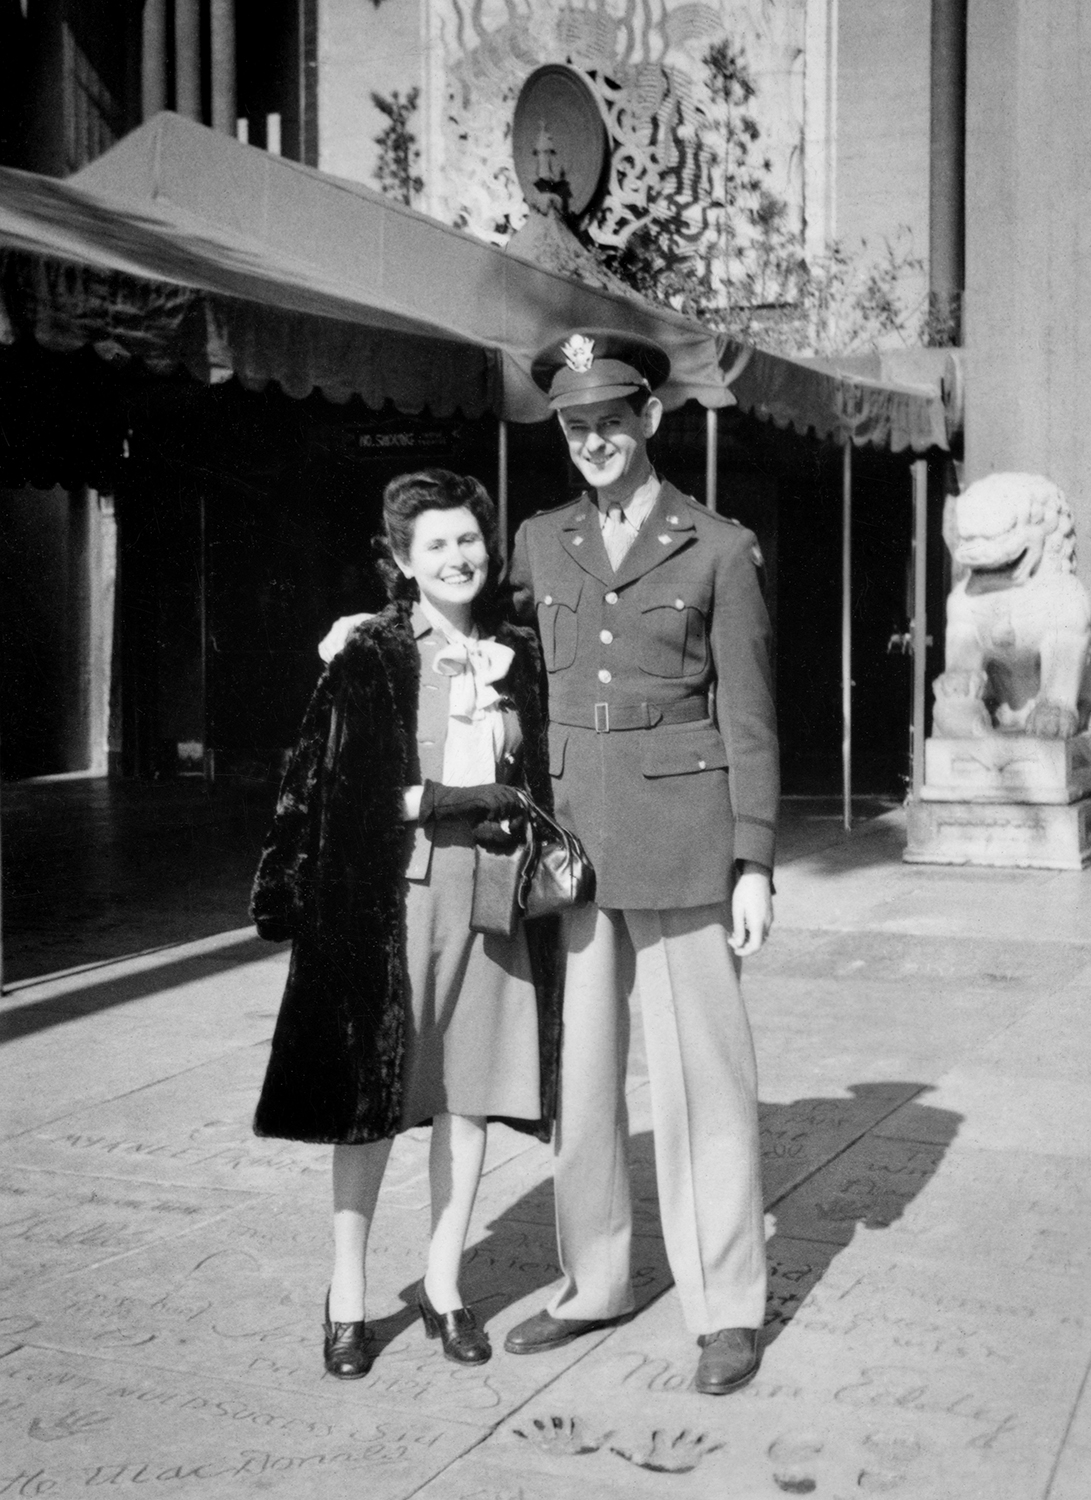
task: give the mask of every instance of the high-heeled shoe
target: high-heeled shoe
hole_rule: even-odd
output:
[[[324,1330],[324,1361],[326,1371],[338,1379],[354,1379],[363,1377],[370,1370],[373,1360],[367,1346],[365,1321],[331,1322],[329,1310],[330,1300],[327,1292],[325,1307]]]
[[[445,1358],[461,1364],[483,1364],[491,1358],[492,1352],[490,1341],[485,1333],[477,1327],[474,1313],[464,1306],[445,1313],[438,1313],[428,1297],[422,1279],[417,1290],[417,1304],[421,1314],[426,1336],[431,1339],[441,1338]]]

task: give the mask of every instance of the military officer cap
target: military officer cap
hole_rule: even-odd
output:
[[[554,410],[627,396],[642,389],[650,393],[667,381],[671,368],[670,359],[664,350],[652,340],[638,335],[599,328],[580,328],[546,346],[534,359],[531,372],[535,382],[547,395]]]

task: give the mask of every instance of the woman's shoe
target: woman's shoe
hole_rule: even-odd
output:
[[[346,1322],[331,1322],[329,1312],[329,1296],[327,1292],[324,1326],[324,1360],[326,1372],[339,1379],[354,1379],[363,1377],[370,1369],[373,1361],[367,1346],[365,1320]]]
[[[470,1309],[463,1307],[439,1314],[430,1302],[422,1280],[417,1289],[417,1301],[427,1337],[431,1339],[441,1337],[445,1358],[461,1364],[483,1364],[491,1358],[492,1350],[488,1336],[477,1327],[474,1313]]]

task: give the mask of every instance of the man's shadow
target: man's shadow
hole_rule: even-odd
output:
[[[895,1223],[934,1175],[956,1134],[962,1116],[919,1102],[928,1085],[898,1082],[852,1084],[846,1097],[817,1097],[760,1106],[765,1212],[775,1214],[777,1229],[766,1245],[770,1275],[765,1340],[777,1338],[838,1254],[850,1244],[859,1226],[878,1231]],[[461,1291],[482,1322],[493,1323],[513,1304],[550,1286],[558,1277],[552,1182],[543,1156],[544,1178],[488,1223],[488,1233],[469,1248],[464,1263]],[[659,1223],[652,1134],[646,1130],[631,1137],[630,1150],[633,1203],[633,1277],[639,1312],[672,1285]],[[405,1308],[370,1325],[369,1332],[376,1353],[417,1318],[415,1281],[400,1291]]]

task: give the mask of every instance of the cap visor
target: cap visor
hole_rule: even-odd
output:
[[[646,390],[647,386],[642,383],[627,383],[569,390],[550,399],[550,408],[556,410],[597,403],[627,396],[639,390]]]

